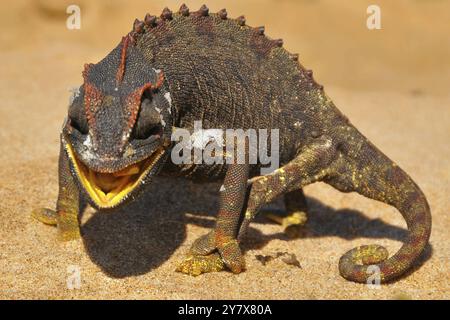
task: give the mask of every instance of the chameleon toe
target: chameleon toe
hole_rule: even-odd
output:
[[[55,210],[53,210],[46,208],[40,208],[32,210],[31,216],[35,219],[45,224],[50,225],[57,225],[57,214]]]
[[[245,270],[245,261],[241,251],[237,240],[232,240],[218,247],[219,252],[224,262],[228,269],[234,273],[240,273]]]
[[[195,240],[190,249],[190,253],[193,255],[207,255],[211,253],[215,250],[216,250],[215,239],[215,233],[216,232],[212,231]]]
[[[206,256],[196,256],[192,255],[188,256],[185,260],[180,263],[176,269],[177,272],[184,273],[193,276],[197,276],[203,273],[215,272],[222,271],[225,267],[221,257],[218,253],[214,253]]]

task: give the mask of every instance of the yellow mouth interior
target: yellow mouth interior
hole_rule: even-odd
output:
[[[89,168],[77,159],[69,143],[68,145],[68,153],[74,165],[81,182],[93,201],[101,208],[110,208],[115,206],[121,202],[126,196],[140,184],[147,173],[151,170],[163,153],[163,148],[157,149],[150,157],[116,172],[110,173],[105,173],[97,172]]]

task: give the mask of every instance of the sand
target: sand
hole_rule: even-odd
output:
[[[146,12],[159,13],[166,4],[175,10],[180,4],[175,1],[121,1],[95,2],[81,1],[82,30],[69,31],[65,26],[67,1],[40,1],[1,2],[0,19],[0,58],[2,62],[0,87],[0,298],[9,299],[100,299],[105,298],[192,299],[446,299],[450,298],[449,238],[450,122],[450,43],[448,39],[449,1],[377,1],[382,9],[382,30],[369,31],[365,26],[367,0],[344,5],[342,1],[215,1],[208,5],[213,12],[227,6],[230,17],[245,14],[250,25],[265,25],[268,34],[274,38],[284,38],[285,45],[291,52],[299,52],[302,63],[313,70],[316,78],[336,104],[366,136],[410,174],[421,187],[429,200],[433,218],[433,229],[427,253],[411,274],[396,282],[377,289],[349,282],[340,277],[337,267],[340,255],[357,245],[375,243],[385,245],[392,253],[398,249],[407,232],[402,216],[394,209],[354,194],[341,194],[325,184],[314,184],[305,189],[310,209],[309,222],[301,239],[288,239],[280,226],[261,217],[253,224],[243,248],[246,252],[248,271],[236,276],[226,272],[207,274],[196,278],[173,272],[178,262],[182,260],[192,242],[214,225],[214,215],[217,205],[217,185],[198,186],[184,181],[157,181],[139,201],[109,213],[96,213],[89,207],[83,215],[82,240],[60,244],[56,238],[56,229],[36,222],[30,218],[31,209],[38,207],[53,207],[57,194],[57,164],[59,130],[66,112],[70,88],[80,85],[83,62],[96,62],[109,52],[129,30],[135,17],[143,17]],[[302,268],[284,263],[281,258],[262,264],[256,256],[275,255],[278,251],[295,254]],[[80,287],[71,290],[66,283],[75,284],[73,275],[79,271]],[[186,1],[191,8],[197,8],[202,4],[198,1]]]

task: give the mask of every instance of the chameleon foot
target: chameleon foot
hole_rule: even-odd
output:
[[[45,224],[50,225],[57,225],[57,211],[46,208],[39,208],[37,209],[32,210],[31,216],[35,219]]]
[[[45,224],[57,226],[58,232],[58,239],[61,241],[67,241],[74,240],[80,238],[80,232],[77,217],[76,215],[69,215],[63,212],[59,213],[59,215],[57,211],[45,208],[41,208],[32,210],[31,216],[37,220]]]
[[[204,256],[192,255],[188,256],[184,261],[180,263],[175,271],[187,274],[193,276],[197,276],[203,273],[216,272],[224,270],[225,265],[219,253],[215,253],[208,255]]]
[[[187,273],[192,275],[196,275],[207,272],[220,271],[226,267],[234,273],[241,273],[245,268],[245,262],[237,240],[231,239],[226,241],[218,242],[216,241],[215,232],[212,231],[207,234],[197,239],[192,246],[188,257],[180,266],[177,270],[181,272]],[[217,250],[219,253],[212,253]],[[220,258],[220,262],[215,260]]]
[[[302,211],[297,211],[289,213],[287,216],[281,216],[277,214],[269,213],[265,214],[266,217],[275,222],[280,224],[283,228],[285,233],[291,238],[297,238],[301,236],[304,232],[304,227],[307,221],[307,216],[306,212]]]

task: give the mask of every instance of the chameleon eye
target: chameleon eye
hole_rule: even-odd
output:
[[[136,123],[133,129],[132,136],[135,139],[143,140],[155,135],[162,135],[162,130],[161,119],[160,114],[155,107],[154,100],[152,100],[148,97],[144,96],[141,103],[140,109]]]
[[[73,100],[69,107],[68,115],[70,120],[70,125],[75,129],[81,133],[83,134],[87,134],[89,129],[86,116],[83,105],[82,100],[79,96],[78,96],[73,99]]]

